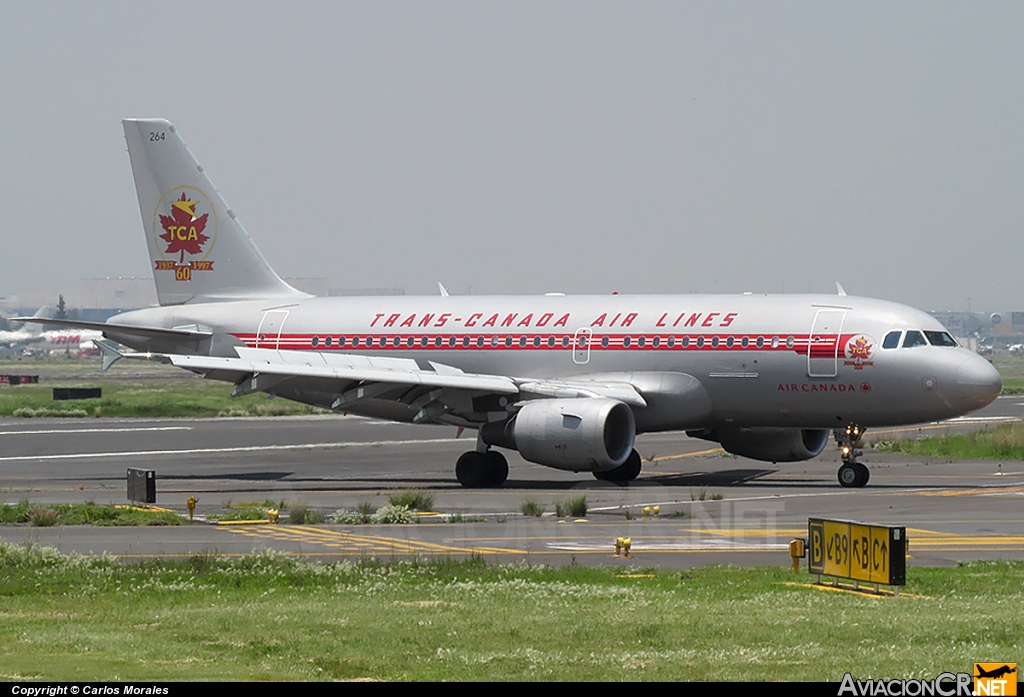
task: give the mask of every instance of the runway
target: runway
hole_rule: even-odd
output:
[[[0,527],[0,538],[10,542],[33,542],[81,553],[111,553],[130,559],[201,554],[244,554],[269,548],[319,559],[480,555],[488,559],[559,565],[571,563],[682,568],[710,563],[789,564],[788,543],[794,537],[807,537],[807,517],[828,517],[907,526],[912,565],[946,565],[969,559],[1024,558],[1024,462],[941,462],[869,452],[862,460],[871,468],[871,482],[862,490],[841,489],[835,479],[840,457],[831,444],[818,459],[775,466],[728,455],[710,443],[675,433],[640,436],[636,447],[645,459],[642,477],[627,488],[596,481],[591,475],[562,472],[526,462],[509,452],[510,476],[504,487],[492,490],[464,490],[452,473],[457,456],[475,445],[470,433],[458,440],[455,428],[399,425],[351,417],[328,417],[176,420],[0,420],[0,501],[126,503],[125,468],[143,467],[157,471],[158,505],[185,513],[188,496],[197,496],[199,517],[225,512],[225,505],[248,501],[301,502],[328,513],[365,502],[378,509],[393,492],[414,487],[434,495],[436,515],[406,526],[219,526],[200,522],[176,528]],[[1004,397],[969,418],[902,429],[904,436],[984,428],[1024,417],[1024,397]],[[555,519],[555,502],[586,494],[589,511],[584,520]],[[548,514],[541,518],[522,516],[520,506],[528,498],[544,506]],[[632,537],[632,558],[614,557],[614,539]],[[642,519],[644,506],[661,506],[659,519]],[[868,437],[887,437],[887,432],[874,431]]]

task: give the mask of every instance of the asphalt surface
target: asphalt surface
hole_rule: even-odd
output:
[[[793,537],[806,537],[809,516],[907,526],[911,565],[948,566],[964,559],[1024,558],[1024,462],[946,462],[868,452],[862,460],[872,472],[866,489],[843,489],[837,484],[838,452],[831,444],[821,456],[807,462],[777,465],[728,456],[712,444],[675,433],[640,436],[636,447],[645,459],[642,476],[628,487],[602,483],[587,474],[566,473],[526,462],[509,452],[510,480],[499,490],[465,490],[454,480],[454,460],[475,445],[471,433],[458,440],[455,428],[390,424],[352,417],[322,417],[183,420],[173,419],[0,419],[0,504],[26,499],[42,504],[64,502],[126,503],[126,468],[141,467],[157,471],[157,505],[185,513],[188,497],[198,497],[197,522],[180,527],[136,528],[1,526],[0,540],[19,543],[31,542],[82,553],[111,553],[130,559],[201,554],[240,555],[269,548],[329,561],[341,558],[480,555],[488,559],[560,565],[570,563],[678,568],[715,563],[744,565],[789,563],[788,544]],[[436,516],[423,516],[418,525],[388,526],[214,525],[206,519],[244,502],[300,502],[329,514],[367,502],[375,509],[387,503],[388,494],[414,488],[433,495]],[[1004,397],[970,417],[894,431],[869,431],[868,439],[935,434],[985,428],[1024,417],[1024,397]],[[585,519],[556,519],[555,503],[585,494],[589,510]],[[632,538],[632,557],[614,557],[614,540],[621,535]],[[521,515],[520,507],[525,500],[534,500],[548,511],[542,518]],[[643,519],[643,507],[660,506],[659,518]]]

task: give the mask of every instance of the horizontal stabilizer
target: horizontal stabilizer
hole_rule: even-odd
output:
[[[174,354],[208,354],[213,334],[209,332],[186,329],[171,329],[159,327],[147,327],[75,320],[60,320],[32,317],[34,318],[18,318],[19,321],[77,329],[100,331],[107,338],[119,343],[143,347],[150,352]]]

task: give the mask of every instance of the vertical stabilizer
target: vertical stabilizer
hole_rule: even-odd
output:
[[[159,301],[161,305],[255,299],[284,299],[310,297],[284,282],[269,265],[171,123],[162,119],[125,119],[123,123]]]

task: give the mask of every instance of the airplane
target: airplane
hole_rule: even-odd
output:
[[[96,330],[136,352],[127,354],[101,340],[104,369],[123,356],[157,359],[234,386],[233,396],[261,392],[337,411],[402,422],[451,425],[477,431],[476,447],[458,458],[454,472],[465,487],[500,487],[508,476],[508,462],[498,448],[518,451],[526,461],[622,484],[634,480],[643,468],[634,437],[646,432],[677,431],[718,443],[728,453],[773,463],[807,460],[821,454],[833,432],[843,449],[838,481],[843,487],[863,487],[871,476],[856,447],[864,429],[951,419],[987,405],[1001,392],[1001,377],[988,361],[960,346],[931,315],[893,302],[845,295],[781,295],[449,296],[399,297],[314,297],[289,286],[271,267],[171,123],[161,119],[125,119],[123,124],[160,306],[120,314],[103,323],[52,321],[65,327]]]
[[[97,348],[95,340],[103,338],[101,330],[92,329],[71,329],[44,331],[40,327],[20,325],[16,328],[0,330],[0,348],[30,348],[52,353],[69,351],[73,352],[90,351]],[[36,312],[32,319],[37,322],[52,315],[54,309],[44,306]],[[20,320],[7,321],[1,314],[0,319],[5,319],[4,324],[9,327]]]
[[[976,664],[976,669],[977,673],[976,678],[993,678],[997,679],[1009,674],[1016,672],[1016,667],[1011,668],[1009,665],[1005,664],[990,671],[986,671]]]

